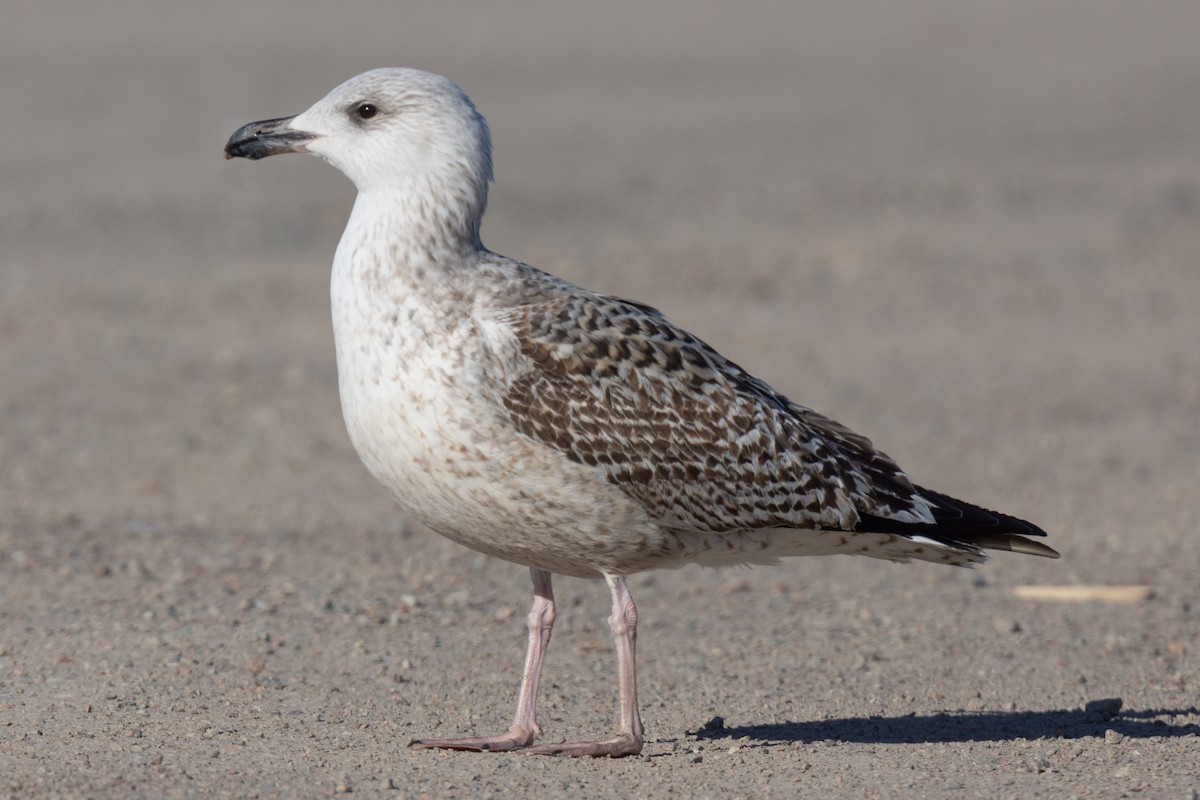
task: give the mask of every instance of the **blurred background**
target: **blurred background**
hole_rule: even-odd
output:
[[[1038,519],[1068,548],[1120,549],[1134,536],[1154,549],[1200,523],[1193,491],[1200,474],[1200,157],[1200,14],[1192,2],[982,3],[924,0],[896,3],[618,3],[570,8],[557,3],[119,3],[9,3],[0,30],[0,239],[0,515],[166,520],[237,526],[380,525],[393,509],[357,464],[340,427],[326,300],[328,265],[354,194],[347,180],[314,158],[224,163],[222,143],[244,121],[299,112],[342,80],[376,65],[413,66],[450,75],[471,94],[493,127],[497,179],[484,232],[489,247],[594,288],[652,303],[788,394],[865,432],[924,482]]]
[[[924,794],[1054,796],[1162,789],[1195,796],[1196,674],[1196,535],[1200,517],[1200,13],[1196,0],[686,2],[206,2],[7,2],[0,13],[0,609],[0,793],[96,796],[176,796],[291,796],[398,784],[413,793],[521,796],[553,775],[552,797],[586,776],[590,796],[663,792],[793,796],[800,773],[814,795],[874,786],[860,796]],[[466,759],[404,751],[407,737],[488,729],[506,718],[523,647],[527,573],[455,546],[407,521],[359,463],[341,426],[328,307],[329,264],[354,196],[351,184],[316,158],[223,161],[226,138],[244,122],[300,112],[346,78],[378,65],[422,67],[458,80],[492,124],[497,174],[483,236],[489,247],[595,289],[652,304],[791,397],[866,433],[924,485],[1040,523],[1064,560],[1003,557],[977,573],[834,558],[745,573],[686,570],[630,580],[642,612],[641,685],[654,765]],[[543,704],[552,736],[596,736],[608,725],[612,671],[603,586],[564,579]],[[1121,606],[1032,603],[1013,597],[1019,583],[1144,584],[1152,598]],[[731,721],[701,765],[696,731],[715,715]],[[1126,717],[1084,714],[1086,702],[1123,696]]]

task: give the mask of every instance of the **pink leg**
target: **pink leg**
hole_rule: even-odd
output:
[[[531,567],[531,575],[534,586],[534,598],[528,618],[529,635],[526,661],[514,719],[507,732],[491,736],[438,740],[414,740],[409,747],[485,751],[506,751],[529,746],[541,732],[536,720],[536,698],[540,674],[556,614],[551,583],[551,573]]]
[[[617,656],[620,720],[616,737],[601,741],[567,743],[530,747],[524,752],[543,755],[614,757],[639,754],[643,745],[643,727],[639,715],[636,686],[635,659],[637,612],[631,596],[622,577],[605,575],[612,595],[613,610],[608,622],[613,634]]]

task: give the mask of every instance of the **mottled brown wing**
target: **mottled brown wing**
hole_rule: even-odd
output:
[[[654,309],[617,299],[579,293],[506,310],[500,320],[514,332],[529,363],[512,381],[503,400],[518,430],[560,450],[573,460],[596,467],[665,524],[682,530],[725,531],[778,527],[853,529],[863,514],[914,522],[932,521],[927,507],[900,469],[867,440],[834,421],[791,402],[693,336],[671,324]]]

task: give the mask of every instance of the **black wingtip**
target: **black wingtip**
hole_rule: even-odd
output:
[[[1025,537],[1044,537],[1048,534],[1039,527],[1025,520],[971,504],[915,485],[916,492],[933,506],[935,522],[931,524],[911,523],[879,516],[863,515],[855,529],[862,532],[890,533],[906,536],[919,536],[959,548],[981,550],[1000,550],[1055,559],[1062,557],[1059,552],[1046,545]]]

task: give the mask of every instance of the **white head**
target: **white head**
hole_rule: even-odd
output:
[[[321,156],[353,181],[360,193],[395,193],[410,213],[431,216],[425,221],[447,229],[449,235],[478,243],[479,224],[486,206],[488,185],[492,177],[490,133],[486,122],[460,87],[445,77],[413,69],[387,68],[365,72],[343,83],[307,110],[296,116],[250,123],[233,134],[225,148],[226,157],[260,158],[285,152],[308,152]]]

